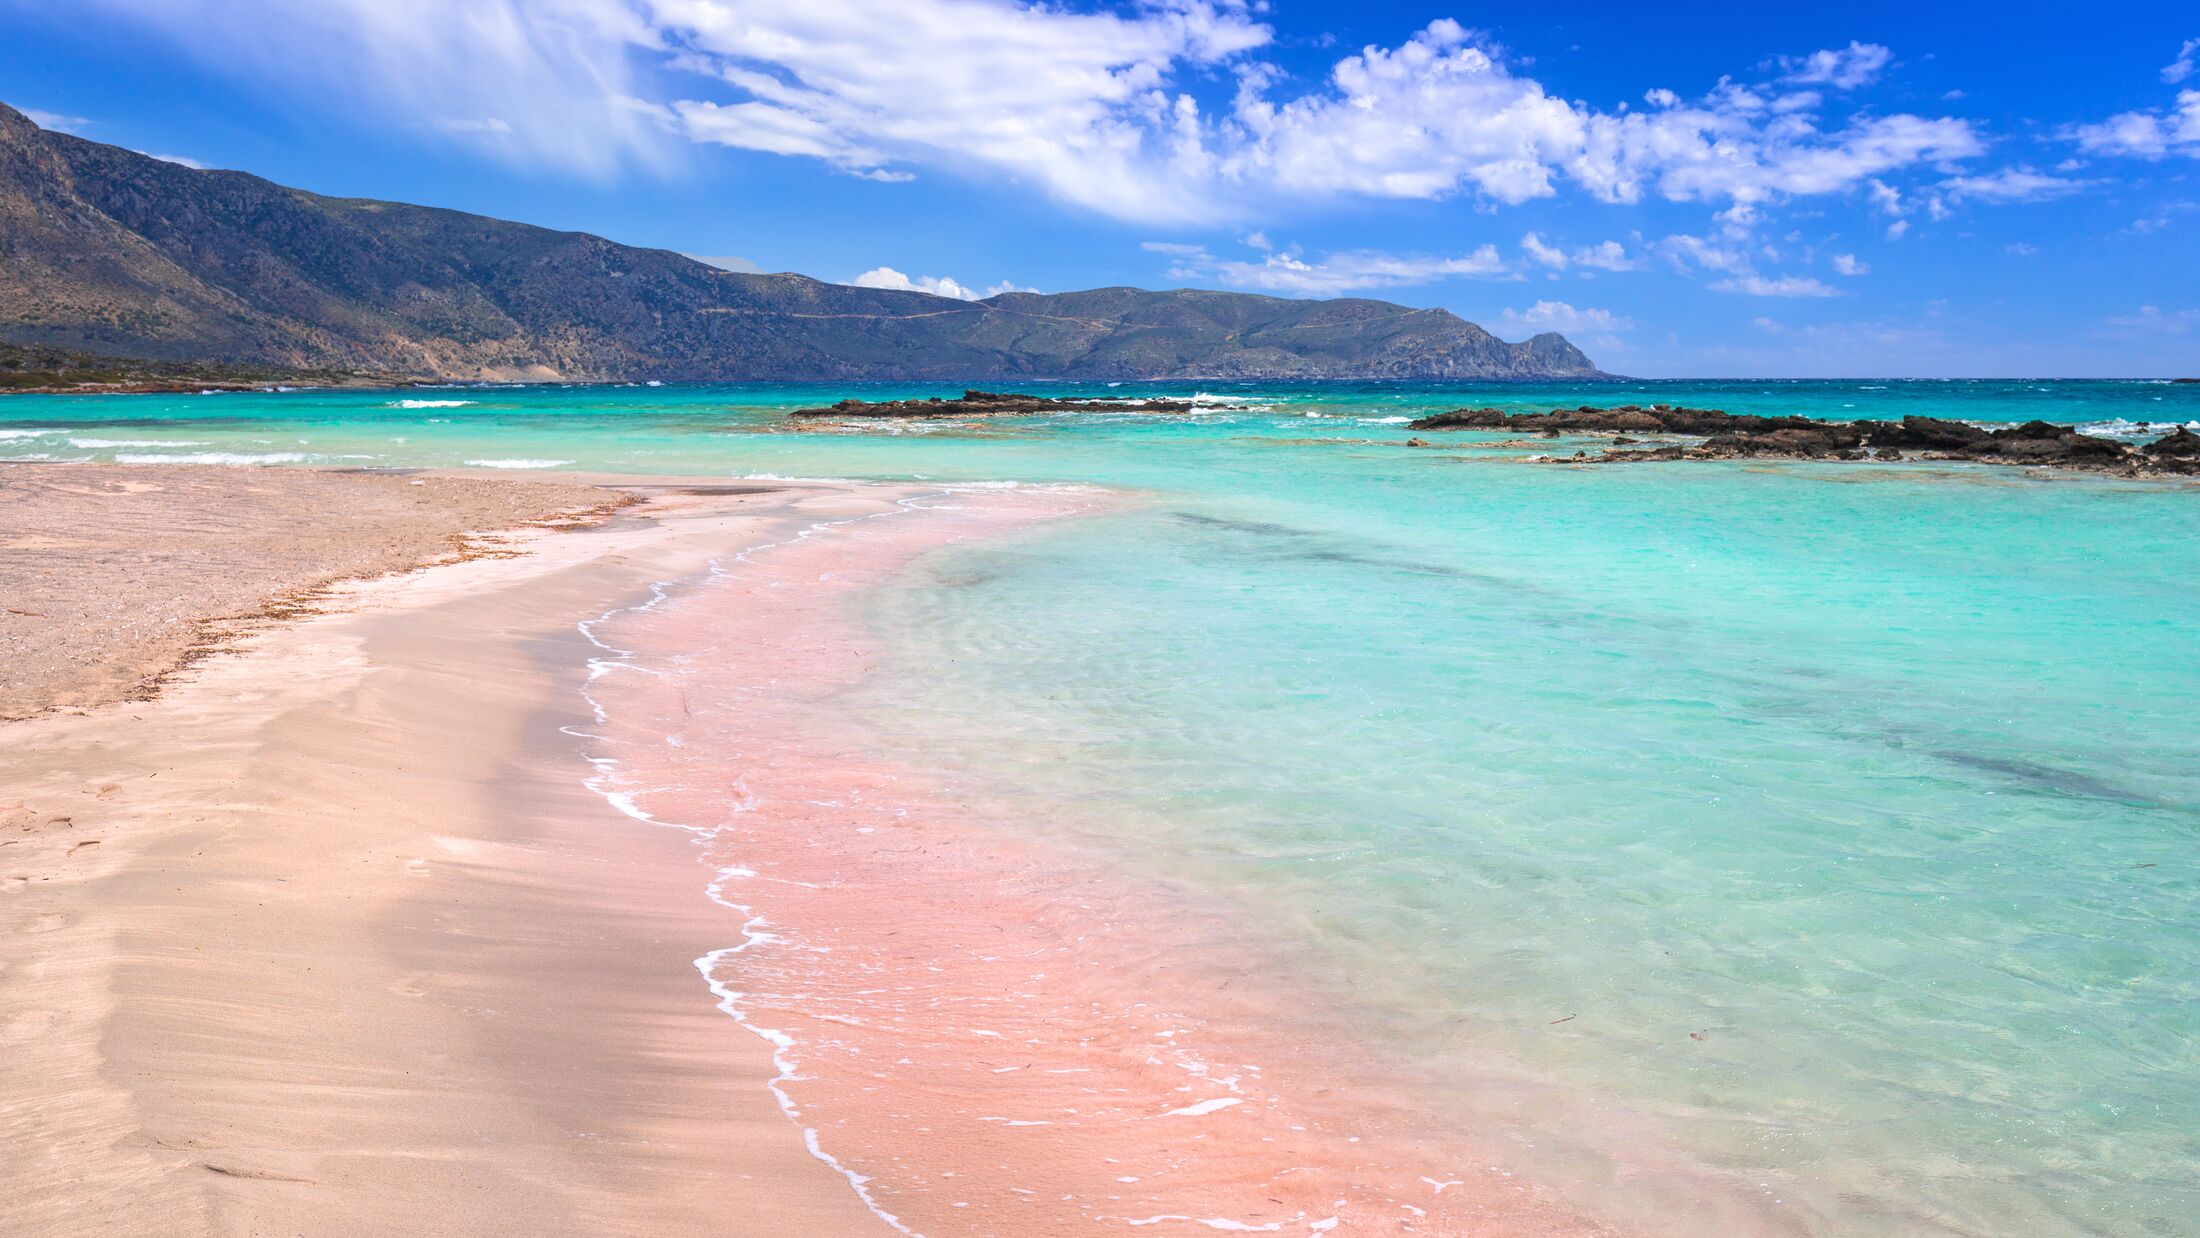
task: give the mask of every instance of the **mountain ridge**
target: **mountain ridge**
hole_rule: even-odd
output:
[[[1603,377],[1585,355],[1555,332],[1512,345],[1451,313],[1362,298],[1314,301],[1194,289],[1151,291],[1121,286],[1051,294],[1007,292],[979,301],[827,283],[802,275],[729,272],[676,253],[435,207],[313,194],[240,172],[194,169],[41,127],[0,103],[0,342],[117,357],[396,373],[451,380],[613,381],[838,380],[1518,379]]]

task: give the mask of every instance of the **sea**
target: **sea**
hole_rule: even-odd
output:
[[[0,459],[611,472],[739,480],[848,479],[1108,496],[1069,516],[929,546],[846,602],[866,650],[864,672],[815,703],[862,727],[870,749],[987,808],[983,820],[1242,925],[1258,925],[1271,993],[1303,995],[1308,1025],[1362,1045],[1426,1105],[1482,1130],[1517,1166],[1624,1229],[1712,1233],[1702,1217],[1739,1215],[1770,1233],[2200,1235],[2200,484],[1964,464],[1797,462],[1573,463],[1594,441],[1408,430],[1411,418],[1450,409],[1665,403],[1842,420],[1920,415],[1992,424],[2044,419],[2134,441],[2200,422],[2200,385],[2137,381],[1748,381],[1565,384],[1259,383],[1016,385],[1042,394],[1197,398],[1190,416],[1118,412],[948,423],[794,423],[788,410],[838,401],[956,394],[946,384],[484,385],[0,400]],[[1752,1198],[1740,1213],[1673,1208],[1673,1181]]]

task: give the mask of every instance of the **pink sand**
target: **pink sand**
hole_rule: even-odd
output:
[[[590,686],[600,714],[597,787],[634,814],[692,833],[727,921],[726,947],[697,962],[726,1012],[779,1047],[781,1105],[884,1219],[915,1233],[1318,1233],[1531,1234],[1604,1232],[1413,1111],[1410,1088],[1353,1079],[1354,1045],[1324,1043],[1289,1024],[1290,995],[1153,894],[1046,843],[953,787],[882,758],[835,698],[862,680],[873,655],[850,604],[925,554],[957,541],[1008,535],[1110,503],[1093,493],[1027,488],[951,490],[874,515],[820,523],[796,538],[730,555],[708,579],[670,584],[659,602],[592,625],[594,639],[616,650]]]

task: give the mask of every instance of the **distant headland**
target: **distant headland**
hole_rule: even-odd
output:
[[[43,128],[0,104],[1,342],[104,358],[248,369],[497,381],[1356,379],[1576,379],[1604,377],[1587,356],[1556,332],[1511,344],[1449,312],[1365,299],[1306,300],[1189,289],[1153,291],[1121,286],[1053,295],[1010,291],[979,301],[829,283],[801,275],[728,272],[676,253],[431,207],[314,195],[240,172],[194,169]]]

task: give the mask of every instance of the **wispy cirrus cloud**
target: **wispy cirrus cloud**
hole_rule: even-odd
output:
[[[1786,70],[1785,81],[1802,84],[1824,84],[1843,90],[1853,90],[1875,82],[1892,60],[1892,51],[1885,46],[1852,41],[1846,48],[1820,50],[1800,58],[1781,58],[1781,67]]]
[[[22,108],[22,114],[41,128],[53,131],[74,134],[80,134],[95,123],[88,118],[58,113],[36,108]]]
[[[2176,60],[2161,70],[2160,77],[2165,84],[2175,85],[2194,75],[2196,64],[2196,57],[2200,57],[2200,37],[2183,42]]]
[[[1841,295],[1840,291],[1814,278],[1802,276],[1789,276],[1771,277],[1749,273],[1709,284],[1713,290],[1762,297],[1835,297]]]
[[[1298,296],[1332,296],[1387,287],[1418,286],[1456,278],[1488,278],[1511,273],[1495,246],[1486,244],[1461,255],[1402,254],[1368,250],[1343,251],[1309,261],[1294,247],[1278,252],[1263,252],[1255,259],[1225,259],[1216,257],[1203,246],[1169,242],[1146,242],[1143,248],[1173,258],[1168,277],[1181,280],[1210,280],[1230,286]]]
[[[2045,201],[2070,195],[2088,187],[2090,181],[2046,174],[2022,166],[1982,175],[1953,177],[1939,183],[1937,188],[1954,200],[1973,199],[2005,203]]]

